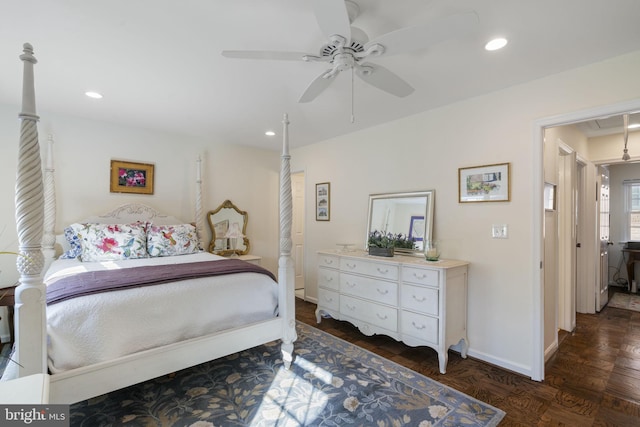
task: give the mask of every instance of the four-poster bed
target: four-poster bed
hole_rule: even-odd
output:
[[[281,340],[283,358],[286,368],[290,365],[293,355],[293,343],[296,338],[295,326],[293,265],[291,257],[291,236],[292,206],[288,138],[288,120],[285,114],[283,121],[283,142],[280,177],[280,231],[278,276],[273,285],[274,304],[277,311],[242,324],[233,324],[230,329],[206,332],[131,353],[119,354],[114,357],[85,365],[67,366],[58,370],[51,370],[51,355],[47,356],[47,340],[53,341],[54,337],[47,334],[55,330],[48,322],[48,316],[57,310],[47,308],[47,288],[43,282],[43,272],[48,269],[55,252],[55,200],[52,153],[50,137],[44,181],[42,176],[35,104],[33,66],[36,62],[31,45],[25,44],[23,53],[20,57],[24,65],[20,144],[16,188],[16,217],[20,255],[17,265],[21,278],[15,294],[15,346],[13,358],[20,364],[16,376],[21,377],[49,372],[49,402],[54,403],[70,403],[82,400],[275,340]],[[147,234],[152,227],[179,223],[177,218],[166,217],[145,205],[133,204],[116,209],[108,214],[83,220],[82,231],[77,234],[86,243],[90,227],[98,227],[102,233],[113,232],[113,225],[127,224],[133,233],[139,223]],[[202,237],[202,223],[200,159],[198,159],[196,186],[196,230]],[[132,289],[109,291],[109,299],[131,302],[129,298],[120,294]],[[55,276],[61,267],[52,267],[47,277]],[[111,263],[120,266],[131,261],[118,259]],[[109,331],[114,334],[128,334],[126,329]],[[181,316],[180,312],[172,314],[167,305],[166,316]],[[205,291],[196,289],[196,298],[202,298]],[[245,282],[245,276],[235,275],[236,281]],[[165,256],[170,263],[180,256]],[[84,264],[75,259],[59,261]],[[195,256],[210,256],[199,251]],[[175,286],[175,283],[167,283],[159,286]],[[95,298],[92,294],[77,298]],[[152,259],[157,264],[161,264],[160,259]],[[81,259],[86,255],[84,245]],[[91,262],[84,262],[86,270]]]

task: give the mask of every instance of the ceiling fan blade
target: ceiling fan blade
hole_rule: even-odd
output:
[[[476,12],[467,12],[448,16],[443,18],[439,18],[428,24],[400,29],[383,35],[371,41],[365,45],[365,50],[372,45],[377,44],[384,46],[384,56],[388,56],[426,48],[448,39],[454,38],[467,34],[476,28],[479,21]]]
[[[305,103],[313,101],[317,96],[330,86],[334,79],[336,74],[328,74],[327,72],[323,72],[323,73],[314,79],[309,85],[301,96],[298,101],[300,103]]]
[[[349,45],[351,37],[350,21],[345,0],[313,0],[311,3],[320,29],[329,40],[332,35],[340,35],[346,39],[345,45]]]
[[[414,90],[414,88],[396,74],[379,65],[370,63],[364,63],[356,67],[356,73],[361,79],[367,83],[384,91],[399,97],[404,97],[410,95]]]
[[[303,61],[305,57],[311,56],[309,54],[301,52],[273,51],[244,51],[226,50],[222,52],[222,56],[229,58],[252,59],[277,60],[298,60]]]

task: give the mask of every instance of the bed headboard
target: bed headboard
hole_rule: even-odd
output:
[[[123,205],[111,211],[101,215],[87,218],[77,222],[86,223],[104,223],[108,224],[127,223],[133,223],[139,221],[147,221],[152,222],[157,225],[172,225],[186,223],[175,217],[163,214],[151,207],[143,204],[135,203]]]

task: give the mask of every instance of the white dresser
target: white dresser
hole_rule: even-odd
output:
[[[450,346],[460,344],[461,357],[466,358],[468,347],[466,327],[467,311],[467,282],[468,262],[447,259],[429,263],[422,258],[408,256],[382,257],[370,256],[364,251],[345,252],[328,250],[318,252],[318,306],[316,311],[317,323],[321,322],[322,316],[327,314],[336,319],[350,322],[366,335],[381,334],[390,336],[411,346],[429,346],[438,352],[440,373],[445,373],[448,357],[447,352]]]

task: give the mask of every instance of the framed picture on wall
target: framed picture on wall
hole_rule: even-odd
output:
[[[139,163],[116,160],[111,160],[110,175],[110,191],[113,193],[125,193],[148,194],[153,194],[154,190],[154,165],[147,163]]]
[[[316,221],[330,221],[330,182],[316,184]]]
[[[510,201],[510,163],[502,163],[473,167],[459,168],[459,203],[476,202],[489,202]]]

